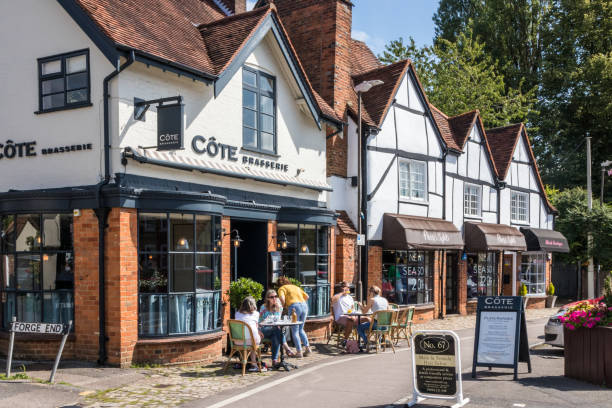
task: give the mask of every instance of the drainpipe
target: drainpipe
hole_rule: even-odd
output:
[[[119,65],[119,59],[117,62],[117,69],[105,77],[103,81],[104,131],[103,141],[104,145],[104,178],[96,187],[96,195],[97,207],[94,211],[98,220],[99,246],[98,250],[99,270],[99,352],[98,365],[105,365],[107,358],[106,344],[107,340],[105,326],[105,232],[110,208],[106,207],[103,199],[102,188],[109,183],[111,178],[110,171],[110,120],[109,101],[110,97],[109,88],[109,84],[112,79],[134,62],[135,57],[133,50],[124,64]]]

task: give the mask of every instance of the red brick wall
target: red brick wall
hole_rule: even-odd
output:
[[[427,322],[436,318],[434,305],[429,307],[419,308],[415,309],[413,320],[414,323],[423,323]]]
[[[81,215],[73,218],[74,257],[75,261],[74,290],[74,330],[76,338],[76,346],[79,351],[78,359],[97,362],[99,350],[99,276],[98,251],[99,247],[98,220],[93,210],[86,209],[81,211]]]
[[[340,232],[340,234],[336,235],[336,278],[335,283],[345,281],[356,284],[356,275],[357,255],[356,236],[352,235],[347,235]]]
[[[231,307],[229,301],[229,296],[226,294],[229,289],[231,278],[231,238],[229,234],[231,227],[230,217],[223,216],[221,224],[222,232],[221,276],[222,304],[223,310],[222,319],[224,331],[227,333],[228,329],[226,323],[230,316]],[[223,336],[223,347],[226,347],[227,336]]]
[[[546,299],[545,295],[540,297],[530,297],[528,298],[527,309],[541,309],[545,308]]]
[[[368,258],[367,279],[368,287],[375,285],[382,289],[382,246],[369,246]],[[366,295],[367,293],[367,288],[363,288]]]
[[[274,0],[277,10],[310,80],[314,88],[330,105],[339,115],[345,118],[346,104],[352,92],[350,50],[352,18],[352,4],[345,0]],[[335,136],[327,140],[327,174],[346,177],[347,160],[346,147],[346,137]]]
[[[119,208],[113,208],[109,215],[106,237],[106,329],[109,340],[107,344],[108,363],[122,367],[128,367],[132,362],[135,346],[138,340],[138,277],[137,240],[137,209]]]
[[[278,251],[277,250],[277,244],[278,240],[277,235],[277,222],[275,221],[268,221],[267,228],[267,232],[268,252]]]
[[[213,335],[209,340],[197,339],[182,339],[178,338],[174,340],[165,339],[140,341],[137,345],[133,362],[142,363],[162,364],[169,365],[174,364],[207,363],[212,362],[219,359],[222,354],[223,342],[224,334]]]

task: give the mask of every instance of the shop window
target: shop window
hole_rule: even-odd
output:
[[[403,305],[414,304],[423,304],[433,302],[433,251],[403,251],[383,250],[383,269],[382,290],[383,296],[387,298],[390,302]]]
[[[183,213],[142,213],[138,214],[139,309],[139,335],[143,337],[179,335],[215,331],[221,328],[221,310],[220,248],[215,245],[221,233],[219,216]]]
[[[399,159],[399,186],[400,198],[419,201],[426,201],[427,197],[426,191],[427,181],[427,171],[426,162],[413,160],[403,160]]]
[[[287,248],[279,248],[282,254],[282,273],[286,276],[296,279],[301,282],[303,290],[309,295],[308,304],[310,317],[329,315],[330,311],[329,252],[329,227],[311,224],[278,224],[277,228],[278,236],[287,237]]]
[[[529,197],[527,193],[512,191],[511,194],[511,220],[515,222],[525,223],[529,223]]]
[[[275,78],[265,73],[245,66],[243,69],[243,147],[245,148],[273,154],[276,152],[276,99]]]
[[[476,254],[467,254],[467,295],[468,299],[480,296],[494,296],[498,295],[498,278],[497,257],[495,252],[484,252]]]
[[[464,186],[464,214],[467,216],[477,216],[477,217],[481,215],[481,186],[465,183]]]
[[[80,107],[90,105],[90,84],[89,61],[89,50],[84,50],[38,59],[39,80],[39,113],[50,111]]]
[[[527,288],[527,294],[532,295],[544,295],[546,292],[546,253],[523,253],[521,264],[520,280]]]
[[[0,216],[0,311],[1,327],[7,330],[13,317],[22,322],[67,323],[74,319],[74,292],[73,217],[69,214],[18,214]]]

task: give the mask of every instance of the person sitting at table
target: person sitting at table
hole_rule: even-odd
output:
[[[258,329],[259,315],[257,311],[256,300],[251,296],[247,296],[243,300],[239,309],[235,314],[235,319],[242,321],[250,327],[253,335],[252,339],[247,329],[245,335],[245,345],[253,345],[251,344],[259,345],[264,334]],[[251,352],[250,359],[252,363],[248,370],[251,371],[257,371],[257,358],[255,354]],[[265,367],[262,366],[262,371],[265,371]]]
[[[300,287],[293,285],[287,277],[281,276],[278,280],[279,285],[278,294],[282,303],[287,309],[289,317],[295,311],[297,319],[301,324],[292,326],[291,327],[292,338],[297,350],[296,357],[300,358],[311,353],[307,336],[304,330],[304,325],[308,312],[308,304],[306,303],[309,297]],[[302,344],[306,348],[302,354]]]
[[[269,339],[272,343],[271,352],[272,350],[272,364],[276,366],[279,362],[278,357],[281,345],[288,356],[294,356],[295,354],[288,346],[284,332],[279,327],[273,326],[260,327],[265,338]],[[268,289],[265,295],[264,302],[260,307],[259,318],[260,323],[266,320],[271,319],[280,320],[283,309],[275,289]]]
[[[357,320],[356,316],[350,316],[346,315],[349,311],[353,311],[354,305],[354,300],[350,293],[350,289],[348,284],[345,280],[340,283],[340,292],[334,295],[331,301],[331,303],[334,315],[334,319],[337,324],[344,327],[344,338],[348,339]]]
[[[367,304],[363,307],[362,312],[365,313],[374,313],[380,310],[388,310],[388,301],[384,297],[380,296],[381,290],[378,286],[370,286],[368,293],[368,299]],[[371,322],[369,318],[367,318],[368,321],[361,323],[358,327],[358,332],[361,339],[363,340],[364,344],[367,343],[366,331],[369,329]],[[376,322],[374,322],[374,328],[376,328]]]

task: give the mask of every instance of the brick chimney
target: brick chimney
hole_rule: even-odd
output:
[[[340,115],[344,114],[347,99],[346,92],[351,88],[350,67],[350,51],[352,16],[352,2],[345,0],[274,0],[278,12],[314,88],[334,109]]]
[[[352,91],[350,52],[351,47],[352,3],[347,0],[274,0],[282,22],[314,88],[341,117],[345,116],[346,104]],[[346,137],[335,136],[327,141],[327,174],[347,177],[347,154]]]
[[[237,14],[241,13],[246,12],[246,0],[218,0],[218,2],[223,4],[232,14]]]

